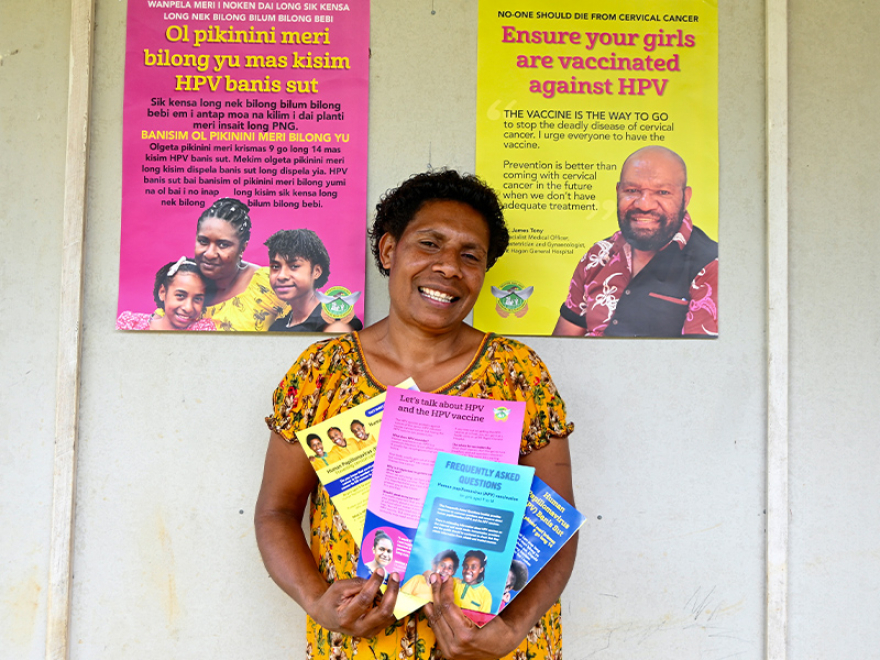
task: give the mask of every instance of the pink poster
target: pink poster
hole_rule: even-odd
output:
[[[258,2],[214,0],[129,0],[125,73],[120,270],[117,328],[124,329],[334,332],[360,328],[364,308],[369,39],[369,3]]]

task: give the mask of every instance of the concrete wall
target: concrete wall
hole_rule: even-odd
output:
[[[880,490],[876,467],[880,464],[880,421],[876,399],[880,386],[880,308],[877,304],[880,278],[873,262],[880,235],[875,202],[880,163],[880,78],[880,53],[873,42],[880,12],[878,4],[795,0],[791,3],[791,179],[791,440],[790,650],[793,658],[880,658],[880,531],[876,504]]]
[[[762,2],[720,3],[721,338],[713,342],[529,340],[549,364],[577,427],[573,440],[578,504],[588,516],[575,573],[563,599],[567,658],[760,658],[764,652],[766,347],[764,25]],[[269,580],[258,556],[251,521],[268,433],[262,423],[273,387],[310,338],[226,335],[206,338],[114,332],[118,264],[125,2],[98,0],[86,250],[79,466],[71,629],[71,658],[289,658],[303,653],[303,614]],[[870,398],[878,386],[877,323],[870,256],[878,230],[870,218],[877,159],[877,53],[872,32],[880,10],[865,2],[848,8],[822,0],[793,0],[791,5],[792,513],[790,658],[880,657],[877,501],[877,418]],[[4,391],[0,401],[0,658],[43,658],[52,478],[53,417],[66,101],[69,6],[57,0],[4,0],[0,9],[0,220],[7,250],[1,261],[0,336]],[[474,168],[476,2],[372,0],[369,204],[412,172],[439,165]],[[388,304],[381,277],[369,273],[367,321],[381,319]],[[851,300],[853,285],[842,273],[868,272],[865,300]],[[847,324],[839,310],[844,302],[859,315]]]
[[[42,658],[46,630],[46,596],[52,497],[56,351],[58,324],[62,210],[64,182],[69,8],[66,2],[45,3],[46,16],[34,11],[28,0],[4,0],[0,6],[0,228],[3,239],[0,275],[4,293],[0,297],[0,360],[2,391],[0,395],[0,658]]]

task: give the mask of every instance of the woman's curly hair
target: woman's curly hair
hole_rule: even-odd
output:
[[[509,234],[504,220],[502,208],[495,192],[475,175],[461,175],[456,170],[442,169],[413,175],[398,187],[386,192],[376,206],[376,216],[370,231],[371,250],[380,273],[387,276],[390,272],[382,266],[379,244],[383,235],[388,234],[396,240],[400,239],[409,223],[424,204],[433,201],[457,201],[468,205],[483,217],[489,229],[489,242],[487,260],[487,270],[492,267],[508,246]]]

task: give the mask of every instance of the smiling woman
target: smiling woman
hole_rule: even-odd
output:
[[[238,199],[222,198],[214,202],[198,219],[195,246],[195,259],[203,276],[212,282],[208,293],[204,315],[213,320],[218,330],[233,331],[266,331],[278,316],[286,312],[288,308],[275,294],[269,283],[269,269],[242,260],[242,256],[249,242],[252,224],[249,214],[250,208]]]
[[[566,422],[564,405],[543,362],[532,350],[516,341],[481,332],[464,323],[483,284],[485,273],[505,251],[509,237],[497,196],[476,177],[441,170],[412,177],[379,201],[370,243],[379,270],[389,278],[390,308],[387,317],[359,332],[320,342],[305,350],[275,391],[273,412],[266,421],[272,431],[255,516],[258,545],[271,577],[307,611],[308,659],[351,657],[368,644],[368,656],[425,660],[441,656],[448,659],[487,660],[505,656],[543,660],[557,657],[561,643],[559,596],[572,570],[576,543],[565,544],[546,571],[542,571],[502,613],[479,630],[454,603],[456,583],[447,567],[437,564],[425,583],[435,602],[398,621],[392,614],[402,575],[389,575],[385,595],[378,594],[386,572],[379,561],[368,581],[355,577],[359,541],[348,532],[297,441],[296,432],[350,409],[412,376],[421,391],[526,402],[526,417],[520,442],[520,463],[529,465],[564,498],[573,501],[568,437],[574,427]],[[482,571],[479,557],[471,557],[463,589],[479,595]],[[310,498],[311,551],[300,522]]]

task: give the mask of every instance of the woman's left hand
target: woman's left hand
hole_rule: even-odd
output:
[[[433,602],[424,606],[425,613],[444,657],[448,660],[489,660],[503,657],[511,652],[522,640],[517,638],[516,632],[506,625],[502,617],[496,617],[482,628],[477,627],[454,602],[454,582],[451,578],[443,582],[438,574],[432,574],[429,579],[432,588]]]

